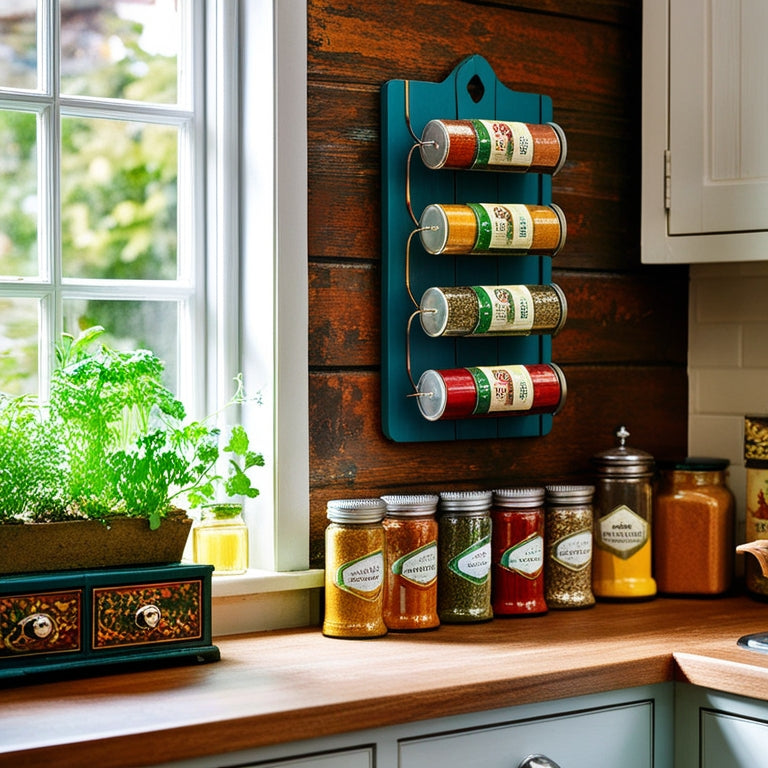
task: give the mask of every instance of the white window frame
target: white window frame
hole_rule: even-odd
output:
[[[209,94],[215,94],[217,104],[209,104],[209,119],[217,123],[214,164],[216,176],[209,175],[208,223],[218,254],[240,253],[239,276],[233,263],[220,258],[218,273],[208,277],[218,301],[240,302],[236,320],[218,329],[218,348],[222,351],[210,379],[217,382],[216,391],[231,385],[231,371],[242,370],[246,382],[261,393],[262,407],[248,408],[244,418],[257,448],[265,454],[267,470],[258,480],[261,496],[247,507],[252,569],[244,576],[214,578],[213,632],[221,634],[317,623],[318,589],[323,584],[323,570],[309,569],[309,467],[308,428],[307,245],[306,0],[217,0],[208,11],[209,50],[216,51],[215,67],[209,61]],[[259,434],[272,434],[270,446],[259,444]],[[259,333],[260,328],[273,328],[273,333]],[[234,221],[233,210],[240,213],[239,224]]]

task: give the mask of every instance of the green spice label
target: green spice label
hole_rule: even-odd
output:
[[[489,534],[479,540],[449,561],[448,568],[457,575],[476,585],[484,584],[489,576],[491,565],[491,538]]]
[[[472,286],[472,291],[477,295],[479,312],[479,320],[472,334],[482,334],[490,332],[499,333],[524,333],[530,331],[533,325],[534,315],[533,299],[530,291],[524,284],[514,286]]]
[[[599,519],[597,525],[597,544],[600,548],[608,551],[621,559],[625,560],[629,558],[645,545],[648,539],[649,533],[649,527],[648,522],[626,505],[620,505]]]
[[[473,169],[489,165],[498,165],[525,170],[533,163],[533,140],[528,127],[525,123],[487,120],[472,120],[478,139],[478,152],[473,164]]]
[[[353,594],[363,599],[372,601],[377,599],[382,589],[384,574],[384,558],[382,550],[377,550],[362,557],[345,563],[339,566],[336,572],[334,582],[337,587]]]
[[[530,410],[533,404],[534,394],[533,382],[527,368],[522,366],[488,367],[472,367],[467,369],[474,378],[477,392],[477,401],[473,414],[483,414],[497,412]]]
[[[520,204],[512,204],[508,205],[496,204],[468,203],[469,207],[474,211],[478,226],[478,235],[472,251],[480,252],[492,250],[510,250],[526,252],[531,248],[533,241],[533,220],[531,214],[526,205]]]
[[[593,535],[591,529],[585,529],[565,536],[553,543],[552,554],[554,560],[566,568],[573,571],[581,571],[590,565],[592,558],[592,549]]]
[[[534,533],[506,550],[499,559],[501,567],[514,572],[528,579],[536,579],[541,573],[543,568],[544,554],[544,541],[540,534]]]
[[[392,573],[400,576],[404,579],[419,586],[427,586],[434,582],[437,577],[437,543],[433,541],[420,548],[408,553],[395,561],[392,565]]]

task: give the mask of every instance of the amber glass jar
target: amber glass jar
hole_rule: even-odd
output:
[[[726,483],[727,459],[691,457],[679,462],[659,463],[659,483],[655,499],[654,524],[654,571],[659,592],[669,594],[714,595],[724,593],[731,585],[733,573],[734,531],[734,498]]]

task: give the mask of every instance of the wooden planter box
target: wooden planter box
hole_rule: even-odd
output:
[[[116,517],[107,526],[99,521],[85,520],[17,525],[11,524],[0,525],[0,575],[73,570],[119,566],[165,565],[180,562],[193,521],[182,511],[168,515],[157,530],[151,531],[147,519]]]

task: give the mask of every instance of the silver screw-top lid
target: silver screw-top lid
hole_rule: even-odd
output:
[[[441,204],[430,204],[423,211],[419,221],[419,234],[422,245],[427,252],[433,255],[440,255],[448,244],[449,232],[449,221],[446,213]]]
[[[421,375],[417,384],[418,397],[416,398],[418,407],[423,417],[431,422],[440,419],[445,411],[447,403],[448,394],[444,379],[437,370],[429,369]]]
[[[482,513],[490,509],[493,499],[493,492],[489,490],[487,491],[448,491],[440,493],[439,507],[441,511],[474,512]]]
[[[359,523],[359,524],[380,522],[386,514],[386,503],[380,498],[364,498],[360,499],[340,499],[327,501],[327,518],[333,522],[350,523]]]
[[[424,517],[432,515],[436,512],[439,499],[438,494],[403,494],[401,495],[386,495],[381,497],[386,505],[387,515],[393,517]]]
[[[575,485],[562,484],[558,485],[546,485],[546,503],[553,505],[570,505],[587,504],[591,503],[596,488],[592,485]]]
[[[623,424],[615,431],[616,445],[612,448],[597,454],[593,457],[593,462],[599,472],[605,475],[617,475],[637,477],[637,476],[652,475],[654,467],[654,458],[651,454],[639,449],[633,448],[626,444],[627,438],[631,435]]]
[[[544,503],[545,497],[545,489],[542,487],[517,487],[515,488],[497,489],[493,491],[493,501],[495,505],[503,507],[516,508],[535,508],[540,506]]]
[[[422,133],[419,149],[423,163],[430,169],[438,169],[442,167],[447,159],[450,146],[450,137],[446,126],[442,121],[436,119],[428,122],[425,127]]]

